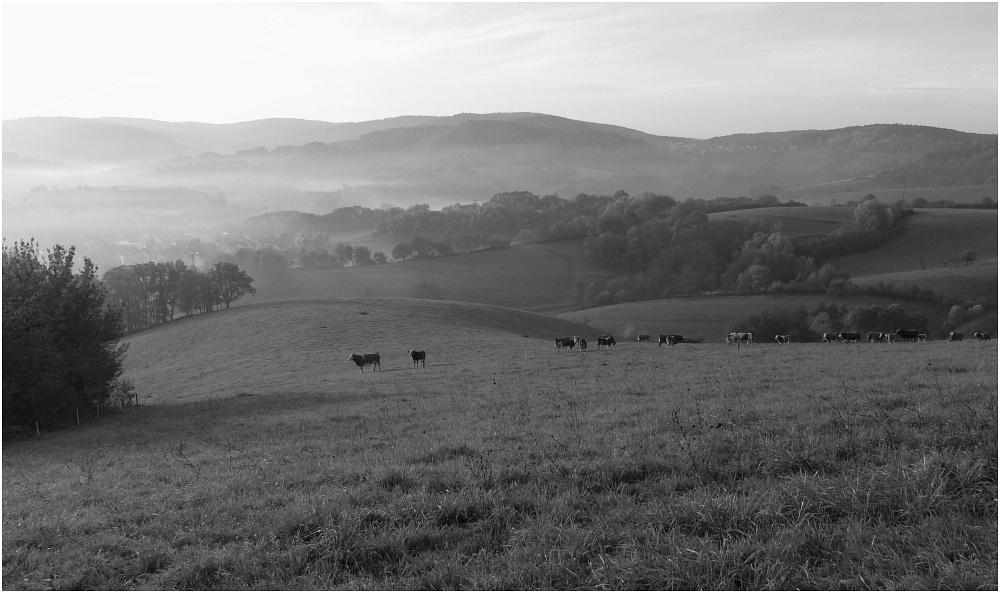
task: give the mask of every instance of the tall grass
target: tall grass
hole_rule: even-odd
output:
[[[540,341],[534,358],[519,365],[485,356],[478,364],[369,376],[340,390],[215,399],[177,406],[142,406],[92,426],[3,446],[3,588],[284,589],[368,588],[379,589],[995,589],[997,585],[997,349],[985,344],[755,346],[739,350],[708,344],[665,349],[645,344],[620,344],[613,352],[555,353]]]

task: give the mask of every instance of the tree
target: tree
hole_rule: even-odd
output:
[[[56,244],[43,259],[34,240],[3,247],[3,289],[2,294],[3,328],[3,423],[5,427],[30,425],[35,422],[58,421],[72,416],[75,409],[90,409],[107,401],[116,379],[120,376],[127,345],[117,343],[124,331],[120,307],[108,306],[105,290],[98,280],[96,267],[85,257],[81,271],[74,272],[75,246],[68,249]]]
[[[957,261],[964,261],[966,265],[976,260],[976,254],[970,250],[965,250],[957,256]]]
[[[353,262],[355,266],[361,266],[368,265],[372,262],[370,249],[365,246],[355,246],[353,252]]]
[[[387,256],[383,252],[379,251],[380,252],[375,252],[372,256],[373,261],[377,264],[381,265],[387,263]]]
[[[234,263],[221,262],[214,265],[209,273],[218,296],[228,309],[233,301],[237,300],[248,294],[256,294],[253,284],[254,280]]]
[[[400,243],[395,246],[392,251],[391,254],[394,259],[404,261],[413,255],[414,251],[412,247],[409,243]]]

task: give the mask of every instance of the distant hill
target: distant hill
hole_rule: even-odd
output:
[[[4,168],[49,161],[129,165],[130,184],[212,186],[224,191],[252,178],[251,185],[307,189],[349,186],[374,201],[400,201],[413,203],[433,197],[451,204],[457,199],[483,199],[500,192],[522,190],[571,196],[581,193],[610,194],[622,188],[633,195],[648,191],[684,198],[772,194],[824,205],[844,192],[927,187],[980,187],[974,198],[997,195],[997,137],[921,126],[877,124],[839,129],[732,135],[704,140],[654,135],[622,127],[534,113],[499,113],[495,114],[460,114],[445,117],[411,116],[356,123],[336,123],[290,119],[271,119],[220,125],[118,118],[79,120],[68,118],[33,118],[3,121]]]

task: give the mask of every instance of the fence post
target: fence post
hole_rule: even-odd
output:
[[[39,436],[40,436],[40,431],[38,422],[36,420],[36,435]]]
[[[78,426],[80,425],[80,419],[79,410],[77,407],[76,412],[76,414]]]

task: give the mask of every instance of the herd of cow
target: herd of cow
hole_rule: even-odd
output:
[[[916,330],[907,330],[899,329],[893,334],[886,332],[867,332],[866,336],[867,342],[914,342],[927,340],[927,335]],[[352,353],[348,360],[354,362],[363,373],[365,366],[371,365],[373,370],[381,370],[379,352],[368,354],[360,354]],[[836,333],[823,333],[821,342],[860,343],[863,335],[859,332],[840,332]],[[555,338],[555,352],[579,346],[581,351],[587,351],[588,341],[580,336]],[[738,348],[744,345],[754,344],[754,335],[750,332],[731,332],[726,337],[726,344],[736,344]],[[665,344],[670,347],[684,341],[684,337],[676,334],[660,334],[657,346]],[[408,353],[412,360],[413,366],[426,366],[426,351],[409,350]],[[597,337],[597,348],[604,346],[609,349],[617,343],[613,335],[606,335]],[[781,344],[791,343],[790,335],[774,335],[774,342]],[[991,333],[974,332],[974,337],[979,340],[992,340]],[[961,341],[964,336],[959,332],[951,332],[948,337],[948,341]],[[650,334],[641,334],[637,336],[637,342],[651,342]]]

